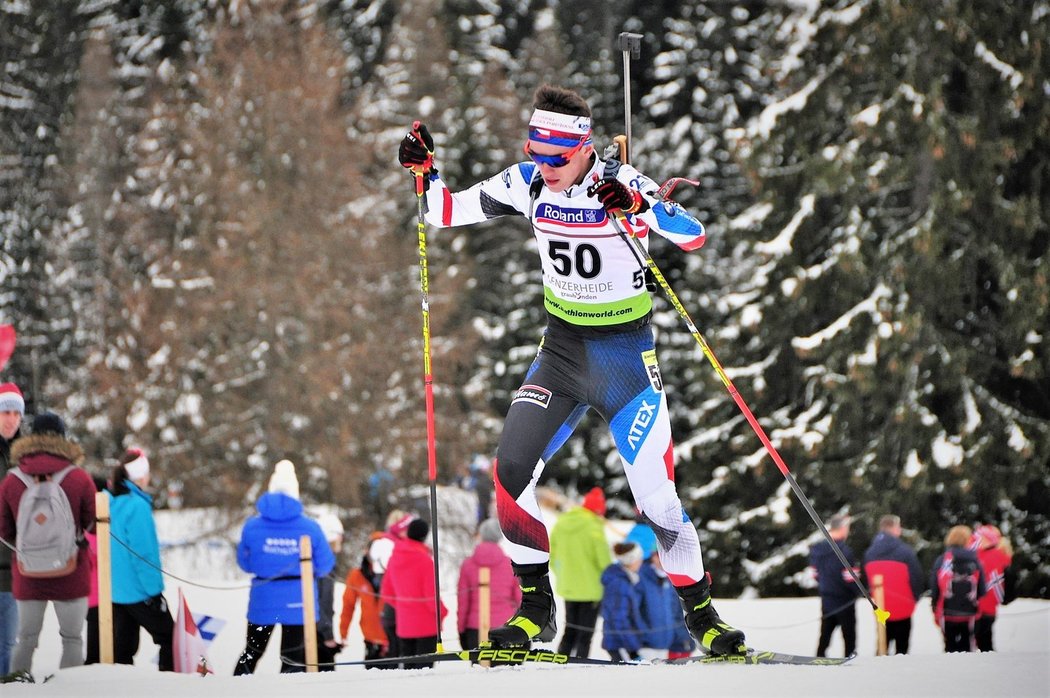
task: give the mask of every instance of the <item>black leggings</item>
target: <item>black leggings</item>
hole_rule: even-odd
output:
[[[257,664],[267,647],[274,629],[276,625],[260,625],[249,623],[247,629],[246,647],[239,658],[234,671],[235,676],[250,674],[254,673]],[[305,672],[305,647],[303,625],[281,625],[281,643],[280,650],[282,659],[280,673],[296,673]]]
[[[588,658],[600,606],[600,602],[582,601],[565,601],[565,630],[558,647],[559,654]]]

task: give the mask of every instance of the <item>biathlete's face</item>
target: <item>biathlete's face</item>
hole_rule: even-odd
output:
[[[543,141],[527,140],[523,151],[537,164],[545,185],[553,193],[559,193],[572,186],[581,182],[591,165],[591,157],[593,146],[585,143],[586,137],[577,145],[569,147],[554,145]]]

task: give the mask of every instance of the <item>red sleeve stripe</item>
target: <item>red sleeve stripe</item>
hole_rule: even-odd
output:
[[[451,193],[448,188],[443,188],[442,224],[446,227],[451,225],[453,199],[452,201]]]

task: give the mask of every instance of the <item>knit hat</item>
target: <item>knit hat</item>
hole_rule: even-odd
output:
[[[32,425],[32,434],[38,434],[51,433],[63,437],[66,435],[66,426],[61,417],[54,413],[49,411],[45,411],[35,416]]]
[[[24,416],[25,410],[24,398],[20,389],[12,382],[0,384],[0,412],[15,411]]]
[[[326,539],[330,543],[335,542],[344,536],[345,530],[341,520],[333,514],[328,513],[324,513],[319,515],[316,519]]]
[[[977,540],[978,545],[978,549],[992,548],[998,546],[1002,537],[999,529],[991,525],[983,525],[974,530],[974,536]]]
[[[150,465],[145,453],[141,448],[128,448],[124,458],[125,462],[124,467],[129,479],[135,481],[145,478],[150,473]]]
[[[618,562],[625,566],[629,566],[641,561],[642,557],[642,551],[639,545],[633,542],[616,543],[613,547],[613,552]]]
[[[582,506],[587,509],[603,517],[606,512],[606,501],[603,491],[598,487],[594,487],[587,493],[583,499]]]
[[[406,534],[409,539],[420,542],[424,542],[429,532],[429,524],[423,519],[414,517],[408,525]]]
[[[295,499],[299,499],[299,484],[296,476],[294,464],[288,460],[281,460],[275,466],[269,482],[268,491],[272,493],[282,493]]]
[[[490,518],[482,522],[479,527],[479,535],[482,541],[494,543],[498,543],[503,537],[501,529],[498,520]]]
[[[400,516],[392,521],[388,517],[388,524],[387,531],[392,535],[400,538],[404,538],[407,532],[409,525],[416,517],[410,514],[399,512]]]

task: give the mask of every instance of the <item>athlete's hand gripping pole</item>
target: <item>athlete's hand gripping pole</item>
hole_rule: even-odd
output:
[[[635,255],[654,277],[668,299],[684,321],[687,327],[725,387],[797,497],[861,592],[871,605],[878,622],[884,625],[890,614],[879,606],[836,544],[808,498],[800,487],[780,455],[726,373],[717,358],[660,270],[632,229],[623,211],[613,210],[610,217],[619,234],[632,249]],[[666,198],[681,180],[699,186],[698,182],[681,178],[671,178],[659,190],[660,198]],[[614,139],[621,146],[621,153],[627,154],[622,147],[627,141],[620,136]]]

